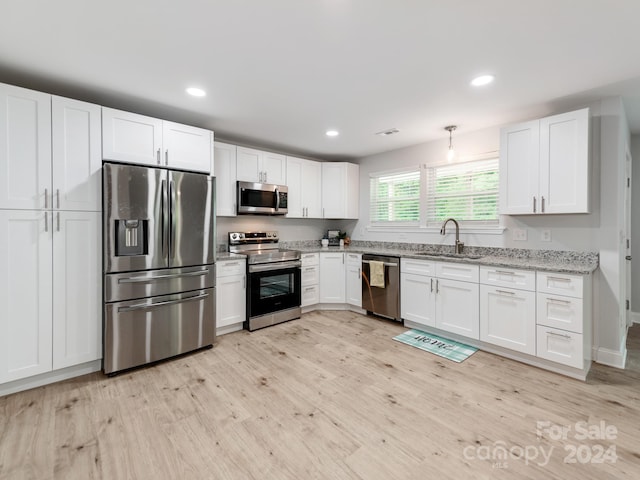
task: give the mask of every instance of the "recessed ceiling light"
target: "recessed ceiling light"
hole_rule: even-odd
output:
[[[488,75],[483,75],[475,77],[471,82],[471,85],[476,86],[483,86],[489,84],[494,81],[495,77],[494,75]]]
[[[190,95],[197,97],[202,97],[206,96],[206,92],[202,89],[195,87],[190,87],[186,89],[186,92]]]
[[[336,130],[327,130],[326,133],[327,136],[331,137],[335,137],[339,135],[339,132]]]

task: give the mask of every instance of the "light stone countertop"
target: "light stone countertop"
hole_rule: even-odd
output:
[[[466,247],[462,255],[452,254],[452,246],[426,245],[421,248],[415,248],[415,244],[394,244],[381,242],[377,245],[365,245],[371,242],[355,242],[347,247],[321,247],[317,241],[315,246],[307,244],[313,242],[291,242],[286,244],[286,248],[299,250],[303,253],[330,252],[338,252],[395,256],[405,258],[501,267],[573,274],[590,274],[598,268],[599,262],[598,253],[588,252],[554,251],[550,250],[533,250],[479,247]],[[401,248],[408,245],[414,248]],[[474,258],[465,257],[466,255],[473,256]]]

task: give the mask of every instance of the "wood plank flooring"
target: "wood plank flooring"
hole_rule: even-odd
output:
[[[630,369],[623,371],[595,364],[585,383],[480,351],[458,364],[391,340],[405,329],[402,325],[349,312],[312,312],[297,320],[251,333],[244,331],[220,337],[214,348],[110,379],[98,373],[0,398],[0,479],[332,479],[541,479],[601,479],[640,478],[640,325],[630,329]],[[603,423],[618,432],[605,439],[597,429]],[[596,438],[580,439],[580,427],[589,427]],[[548,429],[537,436],[537,422],[548,422]],[[563,439],[561,433],[563,427],[571,429]]]

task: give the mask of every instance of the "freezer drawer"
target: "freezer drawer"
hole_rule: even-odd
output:
[[[176,292],[182,292],[210,288],[214,287],[216,278],[215,265],[205,265],[196,267],[180,268],[113,274],[106,274],[105,279],[105,303],[166,295]]]
[[[215,337],[215,288],[130,301],[105,304],[104,359],[103,367],[104,373],[108,374],[167,358],[213,344]]]

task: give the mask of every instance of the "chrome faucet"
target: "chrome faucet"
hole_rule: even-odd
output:
[[[445,235],[446,231],[446,226],[449,221],[452,221],[455,225],[456,230],[455,235],[456,233],[455,244],[455,254],[462,254],[464,246],[464,243],[459,240],[459,225],[457,221],[453,218],[447,218],[444,222],[441,228],[440,233],[441,235]]]

